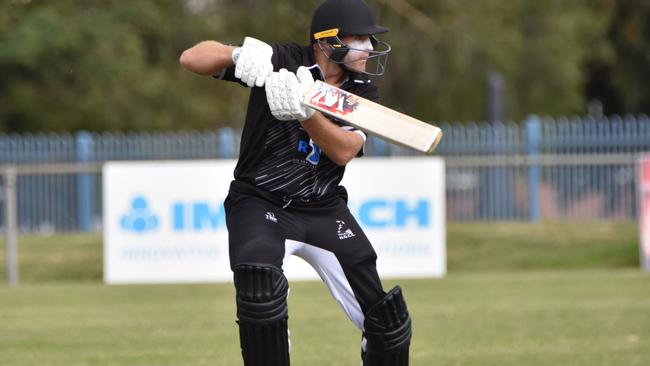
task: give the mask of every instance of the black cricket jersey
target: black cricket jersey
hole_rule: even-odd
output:
[[[297,120],[289,121],[280,121],[274,118],[268,105],[264,87],[251,88],[245,124],[242,135],[239,158],[234,172],[235,180],[248,183],[286,200],[298,200],[302,202],[317,202],[331,197],[345,191],[339,185],[346,167],[336,165],[322,152]],[[312,46],[291,44],[272,44],[273,52],[272,61],[275,72],[283,68],[295,73],[300,66],[312,67],[315,63]],[[378,90],[365,75],[349,72],[346,80],[340,88],[378,103],[379,97]],[[230,67],[219,78],[229,81],[240,82],[234,76],[235,67]],[[366,136],[363,132],[346,125],[342,121],[329,117],[332,121],[344,129],[359,133],[365,140]],[[314,77],[322,80],[322,76],[317,67],[311,70]],[[358,156],[364,151],[362,147]]]

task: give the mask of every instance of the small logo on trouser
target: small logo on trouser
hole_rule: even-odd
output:
[[[337,232],[339,239],[345,239],[350,238],[355,236],[355,235],[350,228],[348,228],[345,222],[341,220],[337,220],[338,227]]]
[[[266,219],[275,223],[277,223],[277,219],[274,214],[273,212],[267,212],[265,215],[265,217]]]

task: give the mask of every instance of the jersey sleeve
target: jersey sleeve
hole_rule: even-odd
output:
[[[242,83],[239,79],[235,78],[234,74],[235,72],[235,66],[231,66],[223,70],[220,74],[216,75],[212,75],[215,79],[239,83],[240,85],[247,86],[246,84]]]
[[[299,66],[303,64],[303,60],[304,56],[302,52],[302,48],[298,44],[292,43],[286,44],[272,44],[273,51],[272,62],[274,67],[274,71],[278,71],[283,68],[287,69],[288,71],[295,72]]]

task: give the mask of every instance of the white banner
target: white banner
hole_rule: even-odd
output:
[[[132,162],[111,162],[105,164],[103,174],[104,200],[104,278],[107,283],[164,283],[232,281],[229,263],[227,234],[223,206],[236,161],[210,161]],[[420,158],[365,158],[353,161],[347,168],[343,184],[349,191],[351,210],[368,236],[378,254],[378,270],[381,277],[439,277],[446,274],[444,178],[444,161],[438,158],[424,157]],[[307,263],[293,256],[283,265],[288,279],[318,279],[317,274]]]

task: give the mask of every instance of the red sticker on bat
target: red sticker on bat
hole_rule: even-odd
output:
[[[345,115],[354,111],[358,105],[358,101],[355,95],[351,94],[330,86],[324,83],[319,83],[317,87],[312,94],[312,96],[309,100],[310,105],[321,108],[333,115]]]

